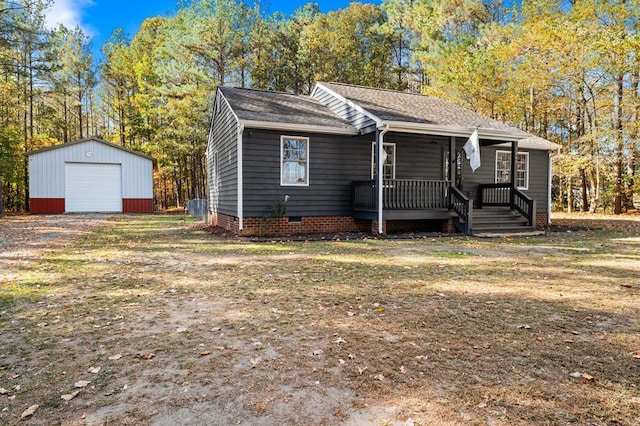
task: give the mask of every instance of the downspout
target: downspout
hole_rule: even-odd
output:
[[[378,199],[378,233],[383,234],[383,160],[384,144],[384,136],[389,130],[389,124],[385,125],[383,130],[379,131],[377,139],[377,177]]]
[[[237,157],[238,165],[237,169],[238,177],[237,182],[238,186],[237,199],[237,211],[239,224],[238,225],[238,230],[241,231],[243,230],[243,220],[244,216],[243,209],[243,133],[245,127],[243,121],[238,121],[237,136]]]
[[[549,151],[549,155],[548,178],[548,191],[547,214],[547,225],[551,225],[551,214],[552,208],[551,210],[552,200],[552,187],[553,179],[552,181],[553,173],[553,155],[552,151]],[[558,148],[557,155],[560,151]]]

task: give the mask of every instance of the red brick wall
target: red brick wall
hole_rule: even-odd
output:
[[[241,235],[249,236],[272,235],[280,235],[284,236],[297,234],[316,233],[365,232],[369,232],[368,221],[360,221],[348,216],[314,216],[310,217],[302,217],[299,222],[290,222],[288,217],[278,218],[244,218],[243,224],[245,228],[241,231]]]
[[[232,232],[238,235],[239,231],[238,229],[239,227],[238,218],[222,214],[211,213],[210,218],[210,223],[213,225],[219,226]]]
[[[30,198],[29,203],[29,207],[30,212],[35,213],[55,213],[57,214],[65,212],[65,198]]]
[[[137,199],[125,198],[122,200],[123,212],[126,213],[148,213],[153,212],[153,199]]]
[[[219,226],[243,236],[286,236],[300,234],[334,233],[351,232],[360,232],[378,234],[378,220],[361,220],[346,216],[332,216],[302,217],[299,222],[292,222],[286,217],[277,219],[257,217],[244,218],[242,232],[239,231],[239,222],[236,217],[220,214],[211,214],[210,224]],[[438,222],[412,221],[383,221],[383,232],[427,231],[456,232],[451,219]],[[425,222],[429,225],[425,229]]]
[[[547,226],[548,224],[548,215],[546,212],[542,213],[537,211],[536,216],[536,223],[535,221],[536,228],[543,228]]]

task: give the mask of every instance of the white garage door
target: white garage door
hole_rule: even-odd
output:
[[[117,164],[73,163],[65,163],[65,212],[122,212],[121,175],[121,166]]]

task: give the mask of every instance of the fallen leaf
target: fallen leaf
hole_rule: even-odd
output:
[[[381,313],[385,311],[385,308],[383,307],[380,307],[376,308],[376,311],[379,313]]]
[[[97,374],[101,371],[101,367],[93,367],[89,369],[88,372],[93,374]]]
[[[151,353],[147,353],[145,354],[141,354],[140,353],[139,358],[146,360],[147,360],[151,359],[155,357],[155,354]]]
[[[582,373],[581,376],[583,378],[589,381],[595,380],[594,379],[594,377],[587,373]]]
[[[211,354],[211,350],[204,350],[206,351],[202,351],[200,354],[200,356],[206,356]]]
[[[73,385],[77,388],[83,388],[87,386],[87,385],[91,383],[90,381],[82,380],[81,380],[77,382]]]
[[[117,360],[121,359],[122,355],[121,354],[118,354],[111,356],[107,359],[112,360]]]
[[[21,414],[21,419],[23,419],[33,415],[38,409],[39,407],[39,405],[32,405]]]
[[[61,396],[61,400],[62,399],[66,401],[69,401],[76,397],[80,392],[80,390],[76,390],[70,394],[65,394]]]

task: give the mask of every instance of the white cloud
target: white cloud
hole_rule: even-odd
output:
[[[62,24],[71,29],[79,25],[87,35],[92,35],[94,31],[88,25],[84,25],[82,21],[84,9],[85,8],[94,4],[92,0],[55,0],[51,6],[46,10],[46,25],[50,28],[54,28],[60,24]]]

